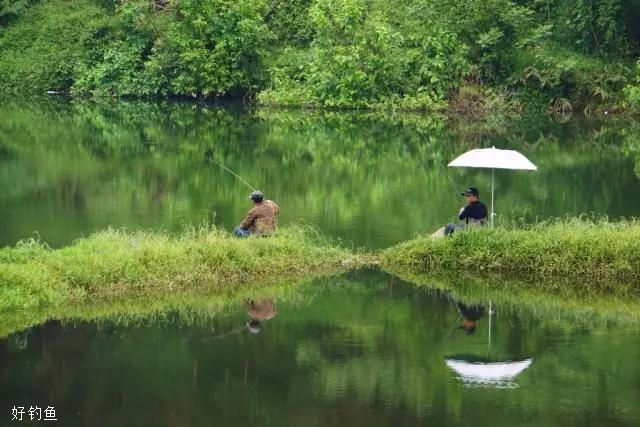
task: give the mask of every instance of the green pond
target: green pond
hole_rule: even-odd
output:
[[[0,312],[0,425],[28,424],[30,407],[53,407],[61,425],[212,425],[221,426],[464,425],[493,426],[640,425],[640,300],[636,295],[575,294],[559,286],[533,287],[498,281],[489,284],[424,278],[416,285],[378,271],[362,271],[300,283],[278,284],[241,294],[193,297],[168,301],[95,302],[104,306],[57,308],[40,313]],[[596,119],[539,116],[508,120],[456,121],[425,114],[256,110],[244,106],[188,103],[92,102],[50,98],[0,101],[0,247],[34,236],[57,248],[105,227],[180,231],[184,225],[209,222],[231,231],[250,207],[248,187],[219,164],[229,168],[281,205],[280,224],[305,223],[348,246],[381,249],[452,222],[462,202],[459,192],[471,184],[479,188],[483,200],[489,201],[491,172],[447,167],[447,163],[470,148],[493,147],[518,149],[538,166],[538,172],[496,171],[497,223],[580,215],[631,217],[640,213],[640,126],[629,118],[611,117]],[[11,419],[18,408],[25,407],[21,421]]]
[[[13,406],[53,406],[64,425],[134,425],[138,426],[193,425],[239,426],[454,425],[501,426],[639,425],[640,421],[640,334],[637,320],[628,324],[624,311],[603,316],[596,312],[574,313],[553,307],[553,297],[540,307],[524,300],[492,302],[490,297],[469,301],[466,294],[418,287],[378,272],[360,272],[244,297],[212,311],[196,303],[149,314],[111,316],[99,321],[55,320],[12,335],[0,342],[0,398],[4,405],[2,419],[8,422]],[[466,322],[460,311],[475,320],[475,330],[461,329]],[[251,317],[263,319],[253,333],[246,326]]]
[[[640,187],[635,169],[640,170],[640,129],[618,119],[591,121],[573,119],[561,124],[548,117],[489,123],[456,123],[436,117],[404,113],[381,114],[292,111],[248,111],[239,106],[128,103],[104,104],[52,100],[27,102],[3,101],[0,109],[0,245],[12,245],[20,239],[37,236],[54,247],[68,244],[75,238],[109,226],[179,230],[182,224],[212,222],[232,231],[249,208],[249,188],[215,162],[221,163],[281,205],[280,223],[303,222],[317,226],[322,233],[358,247],[383,248],[453,221],[462,203],[460,191],[472,184],[479,188],[486,203],[490,200],[491,172],[480,169],[447,168],[447,163],[468,149],[494,146],[519,149],[538,166],[539,172],[496,171],[495,202],[498,222],[592,213],[613,217],[637,216],[640,211]]]

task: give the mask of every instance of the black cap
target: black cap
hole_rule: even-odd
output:
[[[479,195],[478,189],[474,187],[468,187],[468,188],[464,190],[465,191],[460,194],[463,196],[468,195],[472,195],[478,197]]]
[[[260,191],[255,191],[251,193],[250,198],[251,200],[256,201],[262,201],[264,197],[263,193]]]

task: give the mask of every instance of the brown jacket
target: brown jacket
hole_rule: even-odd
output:
[[[268,233],[277,230],[277,214],[279,210],[279,206],[274,202],[270,200],[266,200],[252,207],[246,216],[240,224],[240,228],[249,230],[253,234],[259,234]]]

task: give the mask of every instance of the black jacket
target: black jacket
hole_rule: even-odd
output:
[[[467,225],[469,223],[469,219],[476,220],[476,221],[487,220],[488,216],[488,212],[487,208],[483,203],[479,201],[475,201],[468,204],[464,209],[459,215],[458,218],[461,220],[466,220]]]

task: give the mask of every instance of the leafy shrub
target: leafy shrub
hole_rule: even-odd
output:
[[[581,52],[591,54],[610,55],[615,54],[620,55],[628,53],[632,47],[628,36],[629,32],[636,22],[632,18],[637,16],[637,10],[640,4],[637,0],[578,0],[569,2],[560,0],[552,0],[547,6],[548,19],[552,20],[554,25],[557,30],[554,35],[555,40]]]
[[[640,60],[636,64],[636,75],[633,83],[632,83],[624,87],[624,92],[626,99],[631,105],[634,109],[640,110]]]
[[[560,47],[547,44],[541,44],[537,46],[530,46],[528,50],[520,55],[518,59],[518,68],[510,80],[511,87],[521,90],[530,91],[538,94],[544,100],[554,105],[560,102],[584,106],[591,104],[614,101],[622,92],[624,86],[628,80],[629,69],[624,62],[611,63],[601,58],[586,56]]]
[[[0,0],[0,27],[4,24],[9,22],[17,17],[26,9],[32,4],[32,0]]]
[[[73,82],[76,67],[84,55],[83,46],[99,29],[108,24],[103,10],[90,1],[84,0],[69,2],[62,0],[51,0],[34,6],[20,19],[7,26],[0,34],[0,50],[2,58],[0,62],[0,92],[42,93],[48,90],[61,91],[68,91]]]
[[[268,0],[265,13],[265,21],[277,40],[277,44],[281,46],[293,46],[298,47],[307,46],[312,40],[315,30],[309,18],[309,9],[314,0]]]
[[[443,100],[449,90],[453,88],[466,68],[465,54],[467,49],[457,40],[454,34],[428,22],[404,22],[405,26],[413,28],[411,33],[398,22],[394,22],[392,14],[385,12],[383,2],[316,0],[310,10],[310,16],[316,32],[308,50],[286,49],[271,69],[272,87],[258,95],[263,104],[298,104],[328,107],[373,107],[383,105],[397,105],[410,108],[421,108],[432,107]]]
[[[75,92],[91,92],[95,94],[121,96],[177,95],[196,96],[220,96],[251,91],[259,79],[262,59],[265,49],[270,37],[262,18],[263,5],[259,2],[244,0],[240,1],[222,0],[187,0],[160,4],[147,0],[138,0],[123,3],[116,11],[124,26],[124,32],[96,47],[98,52],[84,65],[74,88]]]

